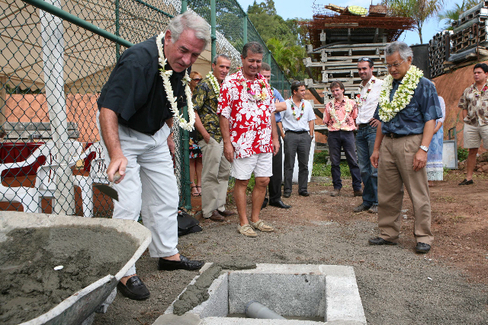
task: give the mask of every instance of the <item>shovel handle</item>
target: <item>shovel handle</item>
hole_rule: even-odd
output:
[[[117,172],[115,173],[113,178],[114,182],[117,182],[121,177],[122,176],[118,173],[120,172]]]

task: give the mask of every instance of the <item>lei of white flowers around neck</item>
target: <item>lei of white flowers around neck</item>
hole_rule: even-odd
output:
[[[397,113],[404,109],[410,101],[419,82],[423,75],[423,72],[413,65],[409,69],[402,80],[402,82],[393,97],[393,99],[390,103],[390,93],[393,87],[393,77],[389,74],[384,80],[379,99],[379,103],[380,107],[379,114],[380,119],[384,122],[388,122],[395,117]]]
[[[211,85],[215,93],[215,94],[219,95],[220,91],[220,86],[217,79],[212,72],[211,70],[206,76],[206,78],[208,78]]]
[[[361,87],[359,87],[359,93],[356,98],[357,98],[356,102],[358,107],[358,109],[365,103],[368,96],[372,89],[372,88],[376,81],[376,79],[373,75],[371,79],[368,83],[369,85],[364,96],[361,96]]]
[[[290,97],[288,101],[289,101],[292,111],[292,113],[295,119],[298,121],[301,119],[304,113],[305,105],[304,106],[304,101],[301,101],[301,110],[300,115],[297,116],[297,112],[295,112],[300,108],[294,104],[293,97]],[[296,106],[296,110],[295,109]]]
[[[158,49],[159,55],[160,75],[163,80],[165,90],[167,99],[171,105],[171,110],[173,113],[173,117],[177,119],[180,127],[185,130],[190,131],[194,130],[195,116],[192,100],[192,95],[191,90],[189,85],[191,80],[186,69],[185,70],[185,74],[182,80],[182,82],[185,88],[185,92],[189,117],[189,121],[187,122],[179,111],[176,100],[177,100],[174,96],[173,89],[170,82],[170,78],[173,72],[172,70],[166,70],[165,67],[167,60],[164,55],[164,52],[162,44],[162,40],[165,32],[163,32],[156,37],[156,44]]]
[[[352,112],[353,108],[352,103],[354,101],[349,100],[348,96],[344,96],[345,105],[345,109],[344,118],[341,120],[340,121],[336,113],[335,105],[335,99],[334,102],[331,108],[330,113],[331,117],[339,124],[340,127],[346,121],[348,117],[350,112]]]

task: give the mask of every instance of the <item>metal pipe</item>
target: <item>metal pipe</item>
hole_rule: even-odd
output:
[[[61,18],[85,29],[89,30],[94,33],[103,37],[111,40],[126,47],[130,47],[134,44],[126,40],[96,26],[83,20],[78,17],[67,12],[42,0],[23,0],[23,1],[32,5]]]
[[[182,0],[181,7],[180,15],[181,14],[182,14],[187,11],[187,0]]]
[[[211,0],[211,18],[210,22],[211,28],[211,60],[213,63],[213,60],[216,55],[216,44],[217,40],[216,35],[216,0]]]
[[[245,309],[245,313],[246,317],[250,318],[269,319],[285,319],[284,317],[276,313],[260,303],[256,301],[251,301],[246,304]]]
[[[247,31],[248,21],[248,17],[246,13],[244,13],[243,22],[243,45],[247,44],[248,42]]]

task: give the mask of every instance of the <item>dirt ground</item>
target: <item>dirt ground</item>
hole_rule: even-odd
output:
[[[361,203],[361,198],[353,197],[350,179],[345,181],[341,197],[333,198],[328,194],[333,189],[330,179],[313,179],[309,186],[310,197],[299,197],[295,191],[289,199],[283,200],[293,206],[288,211],[269,206],[262,211],[261,217],[276,228],[276,232],[268,234],[262,233],[255,239],[246,238],[236,232],[237,216],[230,217],[227,222],[221,223],[201,220],[202,232],[180,237],[179,248],[181,253],[191,258],[204,260],[208,262],[221,262],[233,259],[251,260],[257,263],[265,263],[350,265],[354,267],[366,317],[369,324],[488,324],[488,214],[486,210],[488,199],[488,177],[481,174],[474,175],[475,184],[470,186],[457,186],[464,177],[461,171],[451,171],[444,180],[431,188],[432,224],[435,240],[431,252],[425,255],[415,254],[414,249],[412,205],[406,194],[403,209],[404,213],[400,245],[381,247],[368,245],[367,239],[378,234],[376,223],[377,216],[366,212],[353,213],[352,208]],[[149,257],[147,253],[137,263],[138,273],[151,291],[151,297],[145,301],[130,301],[119,294],[107,313],[97,315],[94,324],[152,324],[165,310],[198,272],[182,271],[157,271],[157,260]],[[199,209],[198,200],[194,200],[194,211]]]

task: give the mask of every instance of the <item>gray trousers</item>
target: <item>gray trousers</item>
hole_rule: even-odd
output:
[[[203,164],[202,173],[202,212],[204,218],[210,218],[213,211],[215,210],[224,211],[227,195],[228,183],[231,165],[224,155],[223,150],[223,140],[219,144],[215,139],[211,138],[208,144],[203,140],[199,141],[198,144],[201,148],[202,152],[202,160]]]
[[[299,173],[298,171],[298,193],[307,192],[308,178],[309,171],[308,170],[309,153],[312,139],[308,132],[298,133],[287,131],[284,140],[284,154],[285,158],[284,165],[284,193],[292,193],[292,182],[295,158],[298,154]]]

